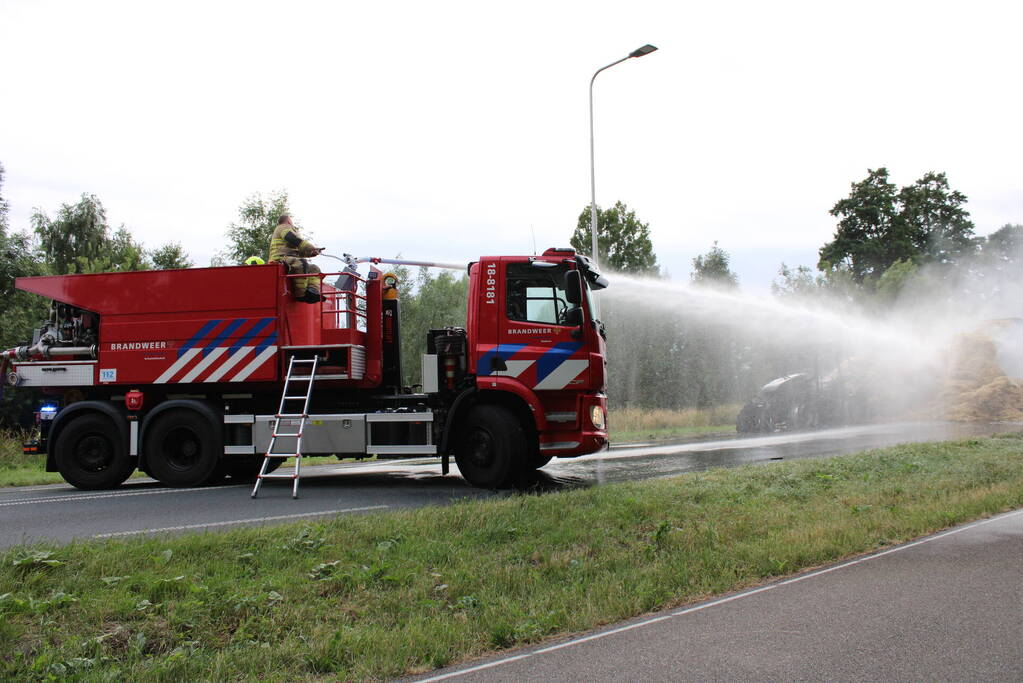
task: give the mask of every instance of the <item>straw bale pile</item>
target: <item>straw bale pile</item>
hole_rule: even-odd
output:
[[[938,417],[958,421],[1023,421],[1023,382],[1008,377],[998,362],[998,351],[994,340],[983,331],[960,335],[950,351],[948,370],[938,394],[935,411]]]

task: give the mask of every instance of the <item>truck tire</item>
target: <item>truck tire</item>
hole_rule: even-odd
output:
[[[71,419],[59,433],[53,446],[54,458],[59,472],[67,482],[79,489],[90,490],[115,488],[125,481],[135,469],[135,461],[127,454],[127,449],[115,424],[106,416],[94,413],[83,413]]]
[[[167,486],[182,487],[203,485],[213,477],[223,451],[221,440],[214,427],[205,417],[190,409],[174,409],[158,415],[154,425],[146,425],[145,453],[148,472],[156,479]]]
[[[548,464],[554,457],[552,454],[544,454],[537,449],[528,456],[527,463],[529,468],[533,470],[537,470]]]
[[[521,465],[526,453],[525,435],[520,422],[513,413],[501,406],[484,404],[473,407],[460,431],[455,450],[456,463],[463,478],[473,486],[481,488],[497,488],[505,484]]]

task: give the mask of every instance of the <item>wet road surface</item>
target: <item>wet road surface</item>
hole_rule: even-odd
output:
[[[66,542],[76,539],[123,537],[145,534],[227,529],[242,525],[270,524],[319,517],[445,504],[458,499],[513,495],[508,491],[488,491],[470,488],[452,467],[451,475],[441,476],[439,460],[421,461],[387,461],[307,467],[303,472],[299,500],[290,498],[290,482],[266,481],[257,500],[250,499],[251,484],[171,489],[150,480],[134,479],[114,491],[82,492],[64,484],[0,489],[0,547],[42,540]],[[835,455],[914,441],[941,441],[1022,429],[1022,424],[903,423],[844,428],[810,433],[779,434],[749,438],[712,438],[667,444],[626,444],[576,459],[553,461],[528,481],[518,482],[522,488],[550,491],[620,481],[664,477],[707,468]]]
[[[547,643],[411,679],[416,681],[515,682],[562,680],[609,681],[1023,681],[1023,651],[1018,644],[1023,622],[1023,589],[1018,561],[1023,553],[1023,510],[1008,514],[959,527],[868,556],[802,574],[746,591],[620,623],[580,636]]]
[[[783,433],[749,437],[712,438],[667,444],[631,444],[613,445],[611,450],[571,460],[553,461],[542,470],[552,476],[575,478],[588,482],[599,483],[662,477],[717,467],[730,467],[753,463],[839,455],[912,442],[929,442],[961,439],[1023,429],[1023,423],[967,423],[921,422],[857,426],[809,432]]]

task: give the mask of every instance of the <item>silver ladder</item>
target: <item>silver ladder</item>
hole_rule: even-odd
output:
[[[279,407],[276,416],[269,445],[250,497],[255,498],[264,479],[291,479],[293,483],[292,497],[297,499],[302,457],[301,447],[304,428],[309,415],[309,408],[318,361],[316,355],[311,359],[298,359],[292,356],[290,360]],[[295,458],[295,465],[293,473],[268,473],[267,469],[273,458]],[[296,438],[294,452],[275,452],[277,438]],[[283,419],[298,420],[298,429],[294,432],[281,432],[281,423]],[[293,384],[298,384],[307,382],[305,393],[295,395],[291,393]],[[286,412],[285,405],[297,405],[298,400],[303,402],[301,412]],[[296,366],[311,366],[308,375],[295,373]]]

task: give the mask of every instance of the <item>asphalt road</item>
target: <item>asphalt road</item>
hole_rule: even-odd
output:
[[[1023,623],[1023,510],[960,527],[865,557],[703,603],[646,616],[585,635],[418,677],[412,680],[469,682],[588,681],[1018,681],[1023,680],[1023,648],[1019,645]]]
[[[266,481],[257,500],[249,498],[250,484],[180,489],[168,489],[150,480],[132,480],[114,491],[84,492],[65,485],[0,489],[0,547],[45,540],[61,542],[82,539],[222,529],[240,525],[268,524],[307,518],[444,504],[456,499],[509,495],[467,487],[454,468],[449,476],[442,476],[438,459],[423,462],[391,461],[306,467],[297,501],[290,498],[290,482]],[[610,450],[571,460],[555,460],[520,487],[542,491],[597,485],[608,482],[667,476],[705,468],[840,454],[911,441],[935,441],[1006,430],[1005,426],[928,423],[866,426],[800,434],[782,434],[752,438],[709,439],[672,444],[618,446]]]

